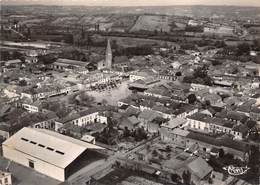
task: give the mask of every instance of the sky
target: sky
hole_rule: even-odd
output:
[[[54,5],[77,5],[96,6],[157,6],[178,5],[226,5],[247,6],[259,6],[260,8],[260,0],[0,0],[0,2],[1,2],[5,4],[33,4]]]

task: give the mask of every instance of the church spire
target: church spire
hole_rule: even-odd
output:
[[[110,39],[109,38],[107,42],[106,55],[106,59],[105,60],[106,64],[106,68],[111,69],[112,67],[112,51],[110,43]]]

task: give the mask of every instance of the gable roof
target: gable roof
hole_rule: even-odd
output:
[[[103,149],[101,147],[81,141],[49,130],[41,129],[35,129],[25,127],[19,131],[3,143],[3,146],[19,151],[51,164],[61,168],[65,168],[87,149]]]
[[[129,129],[134,129],[134,128],[140,121],[134,116],[130,116],[132,117],[124,118],[123,118],[121,122],[120,127],[123,128],[127,127]]]
[[[151,110],[145,110],[139,114],[138,118],[140,119],[149,120],[147,121],[152,121],[154,118],[162,116],[161,114],[155,111]]]
[[[75,60],[60,58],[58,59],[56,59],[58,60],[53,63],[66,66],[70,66],[68,65],[73,66],[84,67],[88,65],[90,63],[88,62],[84,62]]]
[[[170,129],[173,129],[177,127],[186,123],[188,121],[186,119],[180,118],[175,118],[173,119],[172,119],[165,123],[160,126],[165,127]]]
[[[201,179],[202,179],[207,176],[211,171],[212,173],[213,168],[210,166],[209,166],[207,162],[200,157],[199,157],[193,161],[192,162],[188,164],[188,168],[192,171],[192,173]]]

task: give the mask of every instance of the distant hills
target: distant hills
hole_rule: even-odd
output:
[[[15,13],[34,14],[79,14],[161,14],[181,16],[199,17],[230,18],[238,18],[242,17],[255,18],[260,18],[260,7],[255,7],[233,6],[205,6],[201,5],[191,6],[154,6],[132,7],[108,7],[86,6],[58,6],[36,5],[1,5],[1,13],[4,14],[8,13],[9,14]]]

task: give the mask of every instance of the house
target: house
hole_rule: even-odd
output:
[[[155,77],[154,78],[158,75],[153,71],[151,70],[145,70],[141,71],[136,71],[131,73],[129,77],[131,83],[132,82],[139,80],[145,80],[147,78]]]
[[[179,69],[180,68],[182,64],[180,62],[176,61],[174,62],[172,62],[171,65],[173,68],[174,69]]]
[[[143,92],[144,91],[148,89],[149,87],[144,80],[139,79],[135,81],[134,82],[129,84],[129,89],[131,90],[135,90]]]
[[[29,112],[31,113],[36,112],[41,112],[42,110],[42,106],[40,101],[33,101],[35,102],[29,101],[24,101],[22,104],[22,108],[23,108]]]
[[[42,112],[36,113],[29,113],[25,112],[25,113],[22,112],[20,113],[16,111],[16,113],[11,113],[12,116],[14,114],[18,117],[15,119],[9,120],[5,122],[0,122],[0,136],[7,139],[8,138],[15,133],[21,129],[26,126],[34,128],[39,128],[54,129],[54,123],[58,118],[55,113],[50,111],[45,113],[40,113]]]
[[[119,126],[119,128],[123,129],[128,128],[126,129],[133,131],[131,130],[135,130],[140,122],[137,118],[137,117],[133,115],[134,116],[127,117],[123,117]]]
[[[142,126],[147,130],[148,130],[148,126],[149,122],[150,122],[154,119],[158,117],[162,117],[163,116],[159,113],[155,111],[151,110],[145,110],[143,111],[139,114],[138,119],[140,122],[140,126]]]
[[[160,125],[164,122],[165,122],[165,119],[161,117],[157,117],[152,120],[153,121],[148,122],[147,127],[147,132],[151,134],[158,134],[160,129]]]
[[[160,86],[155,86],[150,88],[144,92],[144,95],[156,97],[161,98],[170,98],[172,94],[170,89],[169,89],[163,85],[158,85]]]
[[[191,87],[190,90],[192,91],[196,91],[205,90],[209,91],[210,88],[211,87],[206,85],[200,84],[191,83]]]
[[[185,149],[186,147],[186,142],[189,140],[186,138],[189,133],[189,131],[178,128],[175,128],[177,129],[172,129],[174,130],[170,131],[172,139],[172,141],[180,146],[184,147]]]
[[[203,34],[211,35],[226,36],[233,36],[234,34],[234,28],[233,28],[230,26],[221,25],[217,25],[211,24],[213,25],[207,25],[205,26],[203,32],[205,33]]]
[[[220,148],[213,147],[210,152],[210,155],[215,157],[219,157],[220,152]]]
[[[86,141],[88,143],[94,144],[94,146],[96,142],[95,137],[94,137],[90,135],[84,134],[86,135],[83,135],[81,139],[82,141]]]
[[[90,64],[89,62],[85,62],[74,60],[60,58],[58,59],[48,67],[52,68],[50,69],[61,71],[68,71],[72,70],[83,69],[88,70],[88,65]]]
[[[218,104],[216,103],[221,103],[222,101],[222,99],[219,95],[215,94],[208,94],[202,97],[202,101],[207,102],[211,103],[209,104],[211,105]]]
[[[187,122],[187,120],[182,118],[175,118],[173,119],[172,119],[166,122],[161,125],[162,128],[165,128],[169,130],[174,130],[175,128],[184,126]]]
[[[12,185],[12,180],[11,173],[5,172],[4,172],[0,170],[0,184],[3,185]]]
[[[260,65],[259,64],[251,63],[246,65],[245,64],[245,69],[247,69],[251,71],[251,73],[254,73],[254,71],[256,75],[259,76],[260,76]]]
[[[176,108],[173,113],[174,116],[180,118],[185,118],[190,115],[192,115],[198,112],[198,108],[192,105],[184,103],[182,103],[181,102],[180,107]]]
[[[199,26],[200,24],[200,22],[196,20],[189,20],[188,23],[189,26]]]
[[[129,106],[129,105],[124,104],[120,106],[119,105],[118,112],[122,113],[126,112],[126,111]]]
[[[71,123],[80,127],[85,126],[92,123],[98,123],[96,122],[108,124],[107,123],[107,117],[102,114],[102,112],[106,111],[107,109],[106,107],[100,108],[92,107],[94,108],[90,108],[84,111],[79,112],[60,119],[56,121],[55,122],[55,130],[58,131],[63,125],[67,123]]]
[[[174,119],[175,116],[173,115],[174,111],[174,109],[173,111],[171,107],[170,107],[159,105],[155,105],[152,107],[152,111],[153,110],[163,115],[161,116],[166,119]]]
[[[57,96],[64,94],[68,94],[74,92],[79,91],[79,87],[78,84],[71,82],[59,83],[61,82],[49,82],[47,83],[41,84],[38,86],[28,87],[30,88],[24,89],[21,93],[21,98],[28,98],[32,100],[36,100],[43,99],[50,97]]]
[[[200,157],[198,157],[187,165],[187,168],[191,174],[191,182],[192,180],[195,184],[199,184],[202,181],[209,178],[210,177],[213,170],[213,169],[205,160]]]
[[[127,56],[115,56],[113,60],[112,66],[113,68],[117,68],[122,69],[123,72],[124,70],[124,69],[128,67],[130,63],[130,61]]]
[[[25,56],[25,63],[32,64],[33,63],[37,63],[38,61],[38,57],[36,56]]]
[[[30,120],[26,123],[30,125],[30,127],[37,128],[53,129],[52,130],[55,128],[55,122],[58,118],[56,114],[55,113],[51,111],[48,111],[44,113],[38,112],[39,113],[28,114],[28,118],[26,119]]]
[[[8,67],[19,67],[22,63],[23,62],[19,59],[14,59],[16,60],[9,60],[5,62],[5,66]]]
[[[242,127],[240,126],[235,122],[234,121],[221,118],[217,117],[211,117],[205,114],[199,113],[197,113],[187,117],[187,122],[186,126],[191,129],[194,130],[201,132],[208,133],[225,133],[231,135],[232,135],[236,138],[235,139],[243,140],[241,139],[246,135],[244,134],[249,130],[244,127],[245,130],[241,129]]]
[[[78,140],[49,130],[29,128],[25,127],[8,139],[2,144],[3,150],[3,156],[8,159],[27,167],[31,168],[42,174],[46,175],[63,182],[73,173],[73,169],[81,162],[79,158],[86,157],[91,157],[90,153],[93,149],[98,150],[104,149],[95,145]]]

